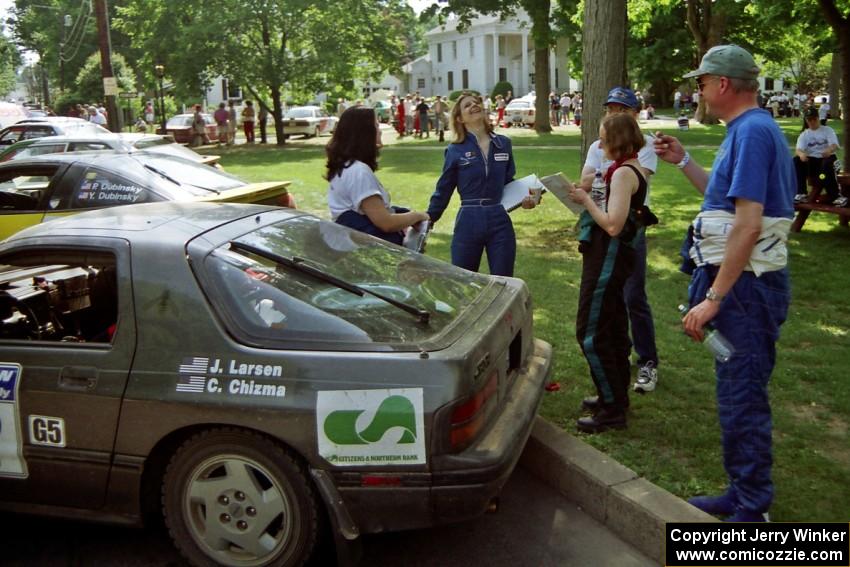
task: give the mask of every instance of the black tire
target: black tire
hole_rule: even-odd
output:
[[[175,452],[167,468],[162,486],[162,510],[166,525],[176,547],[191,564],[204,567],[218,565],[247,567],[284,566],[300,566],[309,558],[315,545],[318,532],[318,512],[316,495],[302,465],[284,448],[259,434],[232,428],[219,428],[202,432],[190,438]]]

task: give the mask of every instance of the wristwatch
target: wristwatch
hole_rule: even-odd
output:
[[[719,302],[723,300],[724,296],[719,294],[715,291],[713,287],[709,287],[706,293],[705,298],[710,301]]]

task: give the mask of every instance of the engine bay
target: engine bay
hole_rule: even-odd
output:
[[[117,292],[114,266],[76,265],[53,264],[36,266],[0,266],[0,338],[5,339],[58,341],[71,342],[110,342],[117,322]]]

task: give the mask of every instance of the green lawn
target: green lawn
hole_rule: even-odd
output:
[[[850,309],[847,292],[850,272],[850,231],[839,226],[835,215],[813,213],[802,233],[791,236],[790,244],[793,302],[778,348],[779,356],[771,387],[774,426],[776,499],[771,514],[775,521],[846,521],[850,499],[850,389],[845,364],[850,353]],[[709,352],[682,335],[676,305],[686,299],[687,277],[678,271],[678,251],[685,229],[700,205],[700,196],[674,167],[664,164],[652,181],[652,204],[662,223],[650,229],[648,291],[654,311],[660,360],[659,387],[654,393],[633,398],[628,430],[584,437],[587,441],[648,479],[682,497],[719,491],[725,486],[715,405],[713,365]],[[546,394],[541,412],[548,419],[572,433],[581,398],[593,392],[587,368],[574,337],[574,320],[581,272],[573,216],[552,196],[534,210],[512,212],[519,243],[516,274],[527,282],[534,298],[536,335],[553,344],[556,356],[553,378],[561,384],[561,390]],[[305,142],[293,141],[284,148],[253,146],[223,150],[222,164],[228,170],[252,181],[290,179],[299,207],[326,218],[323,146],[329,138]],[[395,135],[387,132],[378,174],[396,204],[425,209],[442,165],[442,145],[434,140],[394,142]],[[579,132],[573,126],[542,137],[529,130],[505,130],[514,140],[518,174],[562,172],[574,178],[579,170]],[[429,240],[428,254],[448,261],[456,198]],[[696,126],[681,136],[687,146],[715,146],[722,138],[724,128]],[[799,121],[790,119],[780,122],[791,144],[797,137]],[[703,165],[711,165],[713,149],[694,149],[691,154]],[[663,131],[676,131],[672,122],[659,123]]]

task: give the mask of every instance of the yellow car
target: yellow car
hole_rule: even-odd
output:
[[[162,201],[204,201],[249,203],[295,207],[287,190],[288,182],[248,183],[219,169],[177,157],[150,152],[111,152],[105,151],[46,155],[7,162],[0,165],[0,239],[4,239],[22,229],[60,216],[98,208]]]

